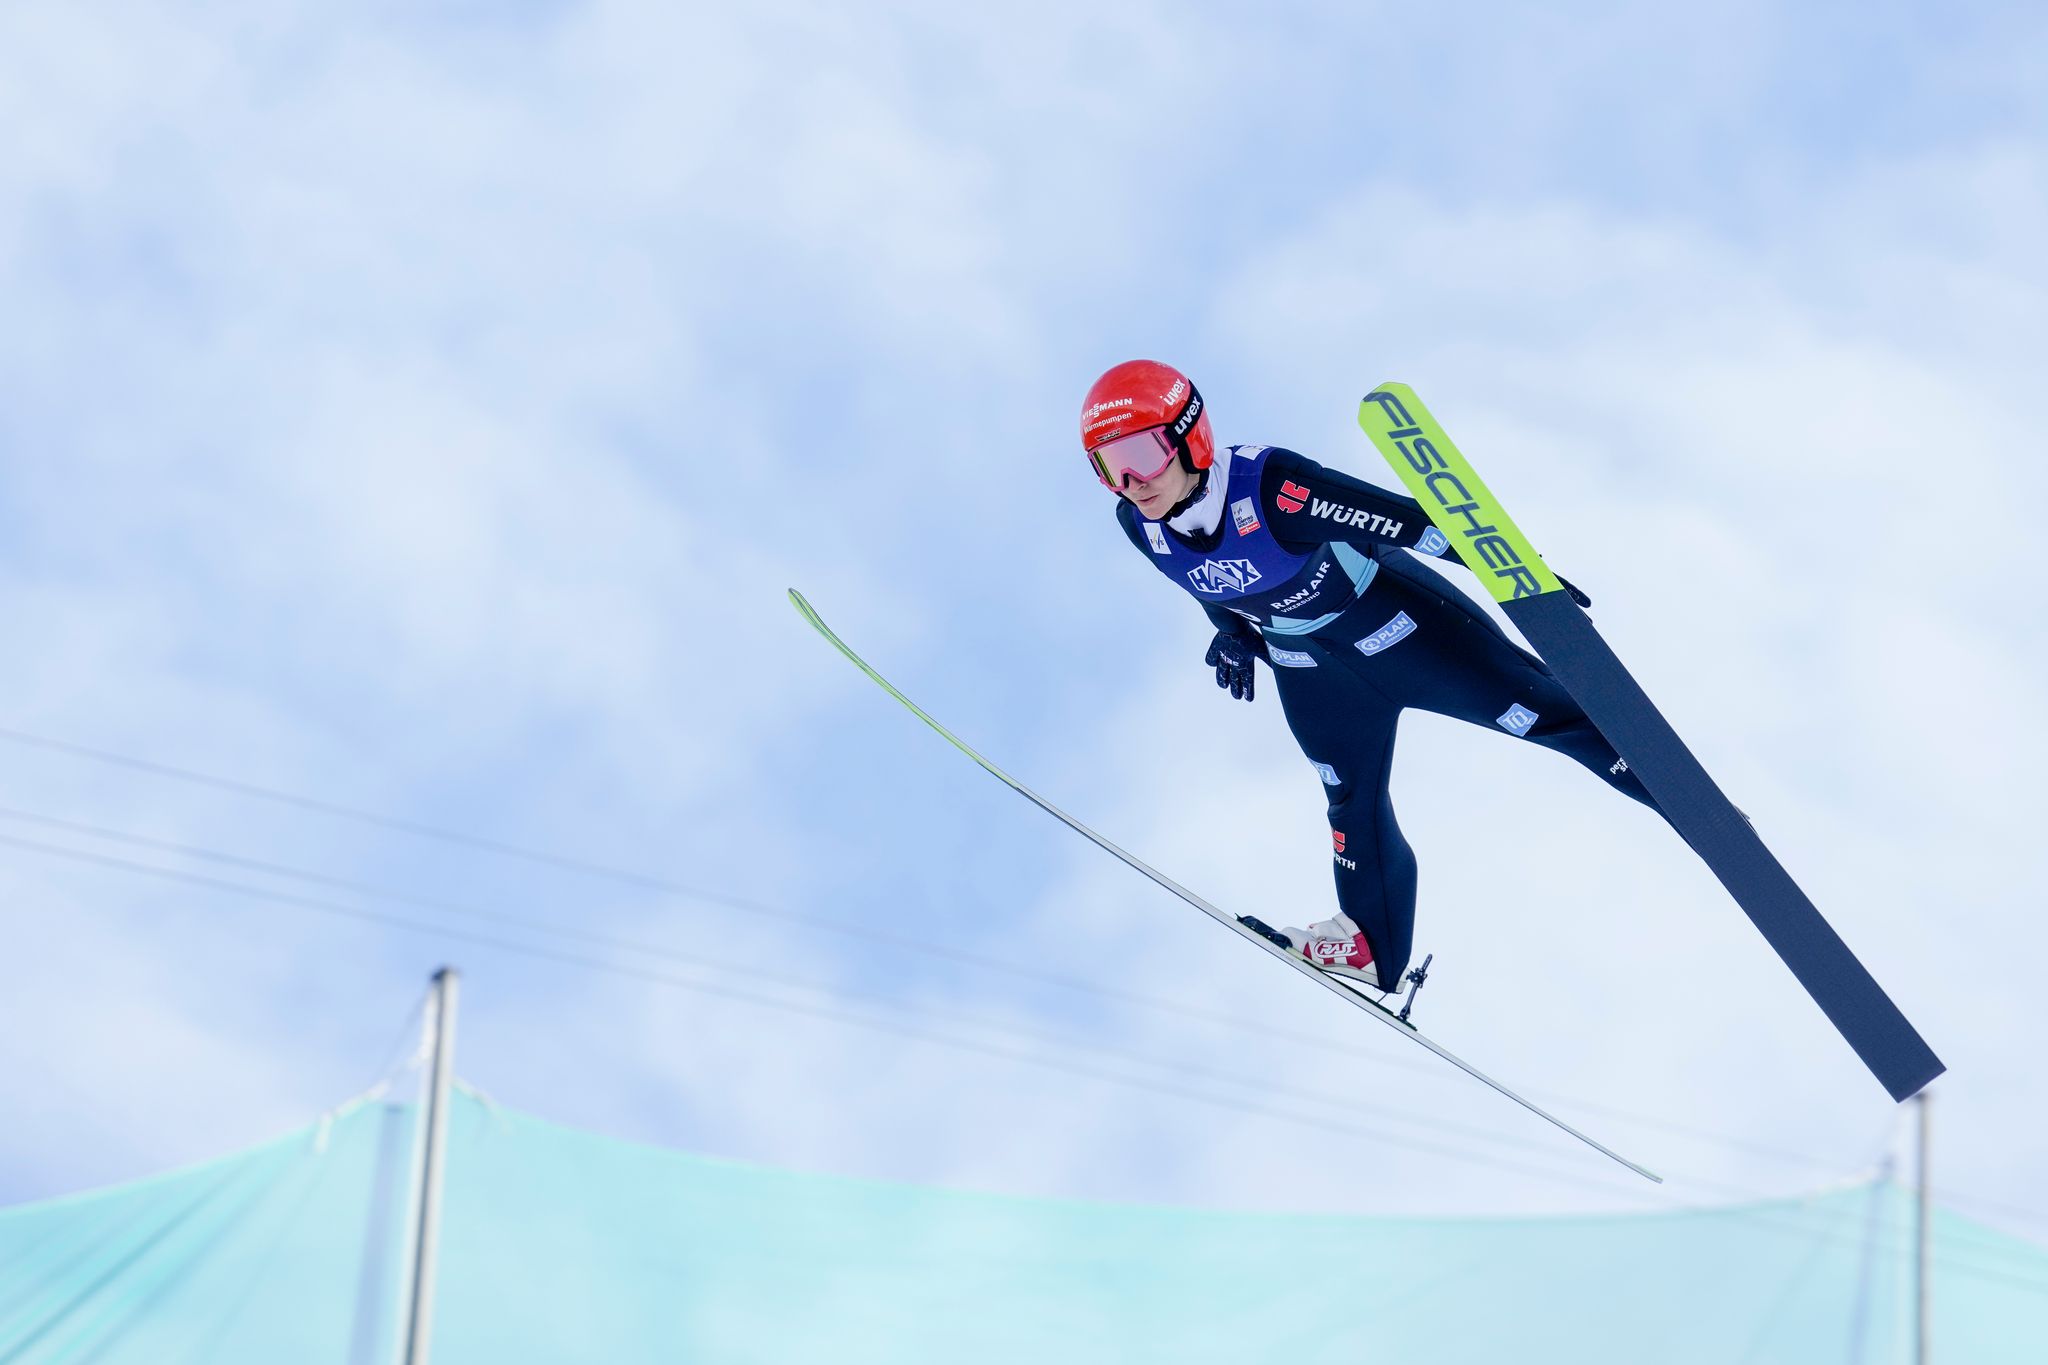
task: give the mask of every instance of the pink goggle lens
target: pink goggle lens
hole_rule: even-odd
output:
[[[1089,454],[1100,482],[1113,490],[1122,491],[1132,477],[1145,483],[1162,475],[1176,457],[1177,451],[1162,428],[1152,428],[1109,441]]]

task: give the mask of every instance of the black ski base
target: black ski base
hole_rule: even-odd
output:
[[[1945,1066],[1760,839],[1746,817],[1734,807],[1579,608],[1561,591],[1504,602],[1504,611],[1651,792],[1677,831],[1714,873],[1832,1023],[1895,1100],[1904,1101],[1944,1072]]]

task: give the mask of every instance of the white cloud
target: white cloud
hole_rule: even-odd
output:
[[[1358,1100],[1367,1126],[1401,1113],[1523,1137],[1568,1174],[1591,1163],[1477,1088],[1432,1080],[1345,1014],[998,791],[807,637],[779,598],[795,582],[885,671],[1046,794],[1221,902],[1300,922],[1329,903],[1317,786],[1271,702],[1235,708],[1208,690],[1199,618],[1127,555],[1070,450],[1071,397],[1124,348],[1189,356],[1228,435],[1283,441],[1371,473],[1349,406],[1377,378],[1414,381],[1578,581],[1625,657],[1955,1066],[1942,1113],[1982,1186],[2048,1207],[2027,1147],[2024,1038],[2041,1035],[2025,824],[2039,690],[2023,555],[2002,508],[2032,505],[2043,203],[2036,141],[1893,150],[1790,187],[1749,124],[1791,49],[1679,25],[1608,25],[1563,68],[1512,60],[1528,31],[1469,50],[1375,15],[1370,78],[1344,21],[1307,12],[1246,33],[1229,16],[1069,10],[1024,21],[907,6],[855,20],[807,6],[688,14],[610,2],[469,30],[418,18],[223,10],[168,29],[146,9],[14,13],[0,46],[19,138],[0,157],[1,362],[24,381],[2,407],[0,615],[37,664],[0,673],[0,704],[19,725],[627,863],[1344,1040],[1370,1051],[1351,1058],[821,939],[807,972],[933,1011],[965,1008]],[[1503,1208],[1620,1199],[1238,1113],[419,939],[242,912],[185,936],[119,917],[137,896],[37,873],[36,898],[94,907],[38,929],[124,1027],[70,1036],[64,1071],[141,1099],[201,1076],[219,1107],[151,1149],[162,1160],[241,1141],[367,1062],[343,1016],[377,1015],[447,950],[476,966],[464,1052],[486,1090],[556,1117],[804,1165],[1051,1193],[1301,1207],[1339,1171],[1353,1208]],[[1859,1161],[1886,1107],[1707,877],[1651,823],[1549,756],[1420,717],[1405,725],[1396,796],[1424,863],[1423,943],[1442,953],[1424,1017],[1509,1080]],[[268,814],[43,758],[12,765],[6,797],[646,937],[772,954],[759,923]],[[1588,1128],[1705,1177],[1789,1189],[1806,1174],[1585,1115]],[[1602,109],[1649,84],[1681,92],[1580,164]],[[1720,119],[1744,131],[1715,156],[1733,209],[1673,186]],[[1649,552],[1707,582],[1676,597],[1640,569]],[[144,1068],[122,1037],[154,1025],[164,1050]],[[1440,779],[1469,764],[1496,780],[1478,797]],[[1997,471],[1958,492],[1953,450]],[[1588,168],[1670,162],[1638,182]]]

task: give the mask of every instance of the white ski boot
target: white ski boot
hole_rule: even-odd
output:
[[[1324,971],[1351,979],[1372,990],[1387,994],[1398,987],[1398,982],[1391,985],[1381,983],[1366,939],[1354,921],[1341,912],[1332,918],[1312,924],[1305,929],[1290,927],[1282,931],[1292,950],[1300,953],[1313,965]]]

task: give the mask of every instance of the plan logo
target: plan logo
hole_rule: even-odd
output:
[[[1148,521],[1143,523],[1146,536],[1154,553],[1160,555],[1167,555],[1171,553],[1163,528],[1159,523]]]
[[[1425,532],[1414,549],[1419,553],[1430,556],[1440,556],[1449,544],[1448,538],[1438,528],[1431,526]]]
[[[1270,662],[1277,666],[1294,668],[1317,667],[1316,661],[1313,656],[1307,652],[1287,649],[1269,644],[1267,652]]]
[[[1233,519],[1239,535],[1247,535],[1259,529],[1260,523],[1258,519],[1255,500],[1248,497],[1231,504]]]
[[[1341,785],[1341,780],[1333,767],[1328,764],[1311,760],[1312,763],[1323,783],[1328,786],[1335,787]]]
[[[1288,480],[1284,480],[1275,498],[1276,503],[1284,510],[1291,513],[1297,513],[1303,510],[1311,496],[1308,489]]]
[[[1356,646],[1362,653],[1371,656],[1382,652],[1415,631],[1416,625],[1405,612],[1400,612],[1392,620],[1369,636],[1358,641]]]
[[[1502,728],[1519,737],[1525,737],[1539,719],[1538,713],[1531,711],[1517,703],[1511,706],[1504,714],[1497,718],[1497,722]]]
[[[1225,592],[1244,593],[1263,576],[1248,559],[1232,559],[1223,561],[1207,560],[1200,566],[1188,572],[1187,577],[1196,591],[1219,596]]]

